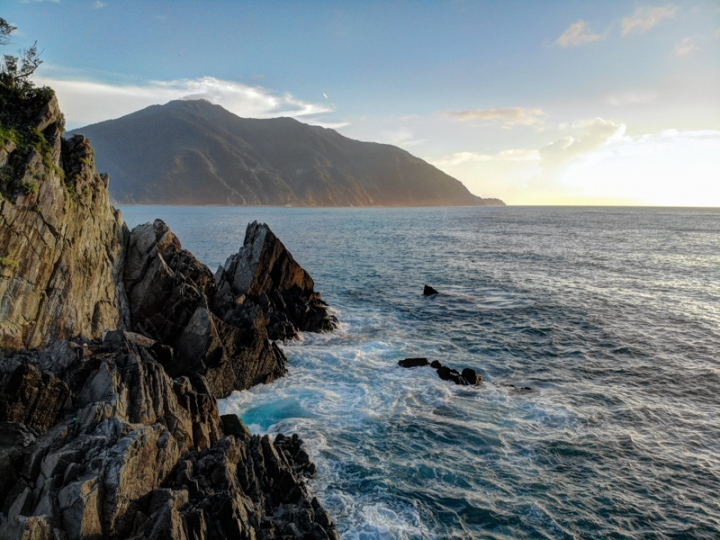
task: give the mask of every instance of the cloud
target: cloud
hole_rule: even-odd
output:
[[[603,38],[599,34],[595,34],[587,30],[587,23],[580,19],[579,21],[570,25],[558,38],[555,42],[558,45],[563,47],[584,45],[598,40]]]
[[[97,0],[91,5],[91,9],[100,9],[106,6],[106,4],[99,0]]]
[[[25,4],[30,3],[41,3],[45,1],[48,1],[52,3],[58,3],[61,1],[59,0],[21,0],[21,3]]]
[[[689,54],[694,51],[700,49],[697,45],[693,43],[693,38],[688,37],[683,39],[675,45],[674,49],[674,53],[675,57],[680,57],[685,56]]]
[[[502,123],[508,127],[519,125],[533,126],[542,124],[542,116],[546,114],[540,109],[528,109],[520,107],[513,108],[491,109],[461,110],[459,111],[448,111],[446,114],[459,121],[471,121],[475,120],[486,121],[497,121]]]
[[[654,101],[658,96],[657,92],[633,89],[631,89],[607,96],[607,103],[616,107],[648,103]]]
[[[69,129],[122,116],[154,104],[163,104],[171,100],[186,99],[206,99],[240,116],[258,118],[285,116],[300,118],[309,123],[326,127],[341,127],[341,124],[329,124],[321,121],[322,116],[333,111],[331,107],[301,100],[288,93],[280,95],[266,88],[217,79],[212,77],[170,81],[150,81],[143,85],[117,85],[79,80],[68,80],[38,76],[34,79],[40,85],[46,85],[55,89],[66,117]]]
[[[432,163],[439,168],[446,167],[450,167],[464,163],[473,162],[508,161],[535,161],[540,159],[539,152],[535,150],[509,149],[493,154],[482,154],[471,152],[461,152],[448,155]]]
[[[605,144],[622,137],[626,129],[625,124],[619,124],[599,118],[576,122],[569,128],[574,132],[575,136],[568,135],[557,140],[540,149],[541,166],[551,168],[558,167],[567,163],[582,155],[595,150]]]
[[[645,31],[656,25],[664,19],[669,18],[673,18],[679,9],[671,4],[666,6],[652,7],[650,6],[640,7],[630,16],[622,19],[622,35],[625,36],[634,30]]]
[[[382,138],[390,144],[403,147],[411,147],[420,144],[424,141],[415,138],[415,135],[413,131],[404,127],[398,128],[400,129],[386,131],[382,134]]]

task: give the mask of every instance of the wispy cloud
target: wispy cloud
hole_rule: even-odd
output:
[[[607,103],[613,106],[618,107],[622,106],[649,103],[655,100],[658,96],[657,92],[644,90],[630,89],[607,96]]]
[[[25,4],[32,3],[41,3],[47,1],[53,3],[58,3],[61,1],[59,0],[21,0],[21,3]]]
[[[106,4],[99,0],[97,0],[91,5],[91,9],[100,9],[107,6],[106,5]]]
[[[579,21],[570,25],[558,38],[555,42],[558,45],[564,47],[583,45],[589,43],[602,39],[601,35],[593,33],[587,28],[587,23],[580,19]]]
[[[55,78],[35,77],[38,85],[47,85],[55,89],[70,128],[119,117],[154,104],[160,104],[179,99],[205,99],[221,106],[240,116],[259,118],[285,116],[302,118],[306,122],[325,127],[341,127],[341,124],[329,124],[322,121],[322,116],[334,110],[329,106],[301,100],[288,93],[280,95],[266,88],[208,77],[196,79],[168,81],[151,81],[143,85],[117,85],[80,80],[70,80]]]
[[[542,123],[542,117],[546,114],[540,109],[530,109],[519,107],[511,108],[489,109],[482,109],[451,111],[446,112],[447,115],[459,121],[473,121],[477,120],[481,121],[502,123],[505,127],[510,127],[518,125],[535,126]]]
[[[693,42],[693,38],[689,37],[686,37],[676,44],[674,48],[674,56],[679,57],[685,56],[700,48]]]
[[[573,132],[574,136],[570,135],[561,138],[540,149],[539,153],[541,160],[541,165],[545,167],[556,167],[564,164],[579,156],[595,150],[607,143],[622,137],[626,129],[625,125],[598,118],[576,122],[567,128]]]
[[[402,127],[395,130],[389,130],[382,133],[381,138],[388,143],[394,145],[407,148],[420,144],[424,141],[415,138],[415,134],[410,128]]]
[[[535,161],[540,159],[539,152],[535,150],[513,149],[509,149],[493,154],[483,154],[472,152],[461,152],[452,154],[432,163],[440,168],[445,167],[450,167],[464,163],[475,162],[508,161]]]
[[[625,36],[634,31],[645,31],[653,27],[665,19],[673,18],[679,9],[671,4],[665,6],[652,7],[650,6],[640,7],[631,15],[622,19],[622,35]]]

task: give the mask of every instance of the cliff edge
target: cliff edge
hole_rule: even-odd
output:
[[[128,230],[108,199],[108,177],[97,174],[89,141],[81,136],[62,138],[63,119],[51,90],[35,89],[21,96],[0,97],[0,318],[0,537],[12,539],[151,539],[279,538],[338,539],[331,517],[311,494],[305,480],[317,473],[297,436],[254,437],[236,415],[219,416],[216,398],[285,375],[286,358],[281,348],[267,337],[271,319],[287,321],[289,330],[326,331],[335,325],[311,280],[266,225],[250,224],[241,252],[271,253],[254,264],[254,278],[265,284],[260,296],[234,290],[189,253],[161,220]],[[302,287],[284,287],[295,282],[300,275]],[[285,338],[293,332],[271,332]]]

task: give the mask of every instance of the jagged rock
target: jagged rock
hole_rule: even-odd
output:
[[[194,538],[217,539],[230,537],[281,538],[291,523],[304,537],[336,539],[338,535],[328,515],[309,493],[303,479],[317,472],[298,437],[279,436],[276,444],[266,437],[252,436],[238,417],[219,417],[216,402],[201,374],[171,380],[150,349],[119,332],[107,332],[105,339],[74,348],[75,358],[62,371],[62,381],[73,394],[72,404],[63,418],[42,435],[17,422],[0,422],[0,512],[0,538]],[[29,367],[25,372],[42,373],[43,354],[26,351],[16,362]]]
[[[439,292],[432,287],[428,285],[424,286],[423,294],[426,296],[430,296],[439,294]]]
[[[243,313],[245,297],[260,306],[270,321],[268,332],[271,339],[289,339],[295,337],[299,331],[323,332],[333,329],[338,321],[328,313],[327,304],[322,301],[320,293],[315,291],[313,279],[295,260],[279,239],[275,236],[267,225],[254,222],[247,227],[243,246],[238,253],[228,258],[224,266],[219,268],[215,276],[219,291],[215,304],[222,310],[229,310],[232,319],[233,311]]]
[[[428,366],[430,363],[427,358],[408,358],[398,361],[398,365],[406,368],[417,367]]]
[[[21,120],[15,127],[19,130],[39,129],[45,142],[39,150],[28,151],[15,145],[6,145],[0,158],[0,178],[4,178],[0,190],[9,190],[0,200],[0,256],[14,264],[0,266],[0,347],[8,350],[45,345],[56,339],[65,339],[80,335],[95,339],[107,328],[118,328],[122,320],[118,277],[122,267],[122,218],[110,204],[107,188],[95,170],[88,141],[79,135],[68,142],[61,137],[63,121],[56,98],[52,96],[39,105],[39,109],[15,112]],[[26,187],[19,191],[9,186],[13,183]]]
[[[220,418],[215,398],[285,374],[285,357],[279,347],[267,340],[267,318],[252,299],[233,299],[240,308],[229,313],[217,311],[219,293],[213,275],[186,250],[162,222],[141,226],[130,234],[108,201],[108,177],[96,175],[90,143],[84,138],[61,139],[62,121],[56,102],[36,101],[34,110],[0,111],[1,119],[12,113],[28,126],[43,129],[46,146],[35,152],[5,144],[0,155],[0,257],[0,457],[0,538],[51,540],[145,538],[214,540],[224,538],[286,539],[289,531],[301,538],[339,538],[328,514],[309,493],[303,479],[317,472],[296,436],[274,443],[267,437],[253,437],[238,418]]]
[[[286,357],[279,348],[268,341],[266,328],[267,322],[259,309],[246,309],[242,315],[233,318],[232,324],[224,321],[211,309],[217,289],[212,273],[188,251],[183,249],[178,239],[160,219],[151,224],[139,225],[130,233],[124,279],[128,297],[132,328],[138,332],[172,348],[174,353],[167,351],[162,364],[172,377],[195,373],[202,374],[206,379],[215,397],[225,397],[233,391],[246,389],[256,384],[269,382],[285,374]]]

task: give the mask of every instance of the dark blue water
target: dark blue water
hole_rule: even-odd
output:
[[[131,226],[161,216],[180,237],[182,243],[213,269],[241,245],[248,221],[266,221],[311,275],[343,325],[333,334],[311,335],[286,346],[291,370],[285,379],[233,395],[222,403],[223,411],[239,413],[255,432],[300,432],[321,472],[311,486],[332,513],[344,538],[720,538],[720,210],[577,208],[308,209],[124,207],[125,218]],[[480,388],[457,387],[438,379],[430,368],[401,369],[395,363],[406,356],[426,356],[456,368],[474,367],[486,380]],[[427,299],[421,293],[426,282],[443,293]],[[509,384],[532,387],[532,393],[517,393]]]

